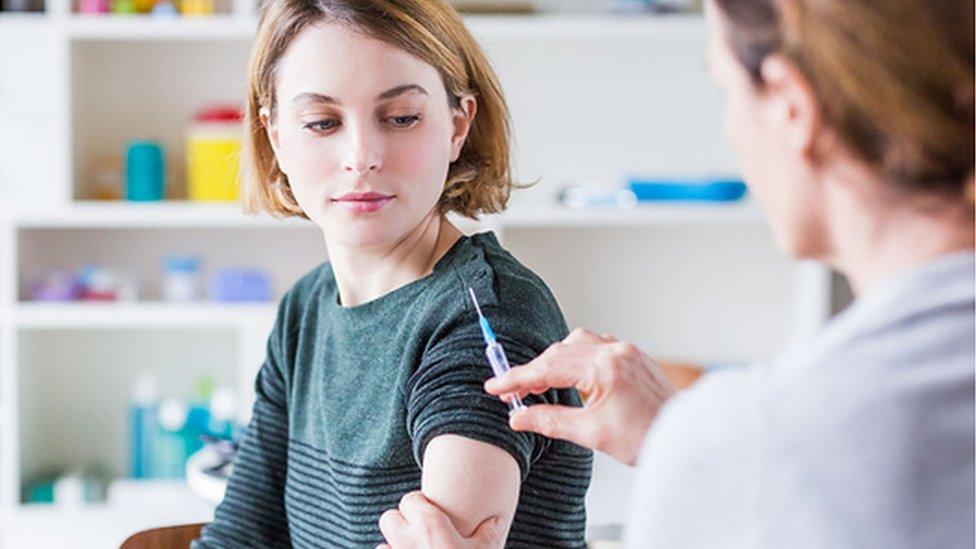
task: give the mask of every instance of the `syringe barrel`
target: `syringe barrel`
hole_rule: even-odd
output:
[[[503,375],[511,369],[503,348],[497,341],[487,345],[486,350],[486,355],[492,368],[495,377]],[[508,403],[510,415],[517,411],[526,407],[519,397],[513,394]]]
[[[494,376],[501,376],[510,370],[510,366],[501,344],[497,342],[493,342],[486,346],[485,351],[493,372]]]

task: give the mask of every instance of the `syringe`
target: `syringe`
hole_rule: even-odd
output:
[[[487,320],[483,314],[473,290],[469,286],[469,292],[477,312],[481,329],[486,345],[485,352],[494,374],[496,377],[501,376],[511,369],[503,348],[501,344],[497,341],[496,337]],[[510,400],[508,401],[509,411],[509,415],[526,408],[524,404],[517,395],[510,395]]]

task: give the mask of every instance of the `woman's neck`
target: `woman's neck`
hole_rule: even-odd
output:
[[[426,276],[432,272],[434,266],[451,248],[461,236],[461,232],[442,215],[434,211],[415,228],[391,246],[377,249],[365,249],[343,246],[326,240],[329,258],[337,283],[341,305],[347,307],[359,305],[376,299],[396,289]]]
[[[888,279],[923,265],[940,257],[974,248],[974,226],[972,208],[940,198],[925,198],[906,196],[904,192],[892,190],[893,184],[875,181],[865,182],[860,184],[834,185],[833,196],[829,206],[830,216],[828,223],[833,250],[828,262],[847,277],[856,295],[860,295],[871,290]]]

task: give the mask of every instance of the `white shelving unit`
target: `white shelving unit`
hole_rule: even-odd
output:
[[[275,312],[275,305],[170,304],[159,301],[159,260],[165,253],[190,252],[204,256],[207,268],[240,264],[258,265],[272,275],[278,297],[302,274],[325,259],[320,232],[306,221],[244,216],[236,205],[195,204],[182,201],[142,204],[91,201],[92,164],[105,156],[119,156],[127,138],[150,137],[165,145],[172,188],[180,195],[183,124],[201,103],[242,99],[246,56],[256,25],[252,1],[234,0],[230,13],[196,20],[75,16],[67,0],[49,0],[46,14],[0,14],[0,310],[0,547],[105,547],[144,527],[208,519],[213,508],[179,486],[158,490],[149,485],[140,503],[73,509],[24,505],[20,500],[25,481],[43,466],[80,467],[93,460],[106,463],[119,475],[124,448],[120,423],[132,380],[144,368],[160,373],[164,391],[182,392],[193,376],[204,374],[239,390],[242,420],[248,415],[253,380]],[[830,314],[830,275],[822,267],[788,262],[775,248],[758,206],[750,201],[729,205],[656,205],[627,210],[569,210],[554,205],[553,198],[562,184],[619,185],[628,174],[687,176],[736,173],[737,165],[722,135],[720,101],[703,71],[705,24],[697,17],[630,18],[588,15],[547,15],[531,17],[469,17],[467,22],[492,59],[507,94],[514,123],[516,177],[521,181],[541,181],[530,189],[515,192],[509,212],[462,225],[465,230],[493,229],[516,255],[549,282],[571,325],[584,325],[637,342],[659,357],[721,364],[766,359],[790,340],[817,328]],[[127,272],[141,280],[139,301],[110,304],[43,304],[26,301],[29,278],[41,269],[74,267],[90,260]],[[588,502],[591,526],[624,522],[631,472],[599,457]]]

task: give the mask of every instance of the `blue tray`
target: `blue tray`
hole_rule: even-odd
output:
[[[721,180],[717,179],[697,180],[653,180],[633,179],[628,182],[628,187],[635,195],[639,201],[699,201],[726,202],[740,200],[746,193],[746,185],[740,180]]]

